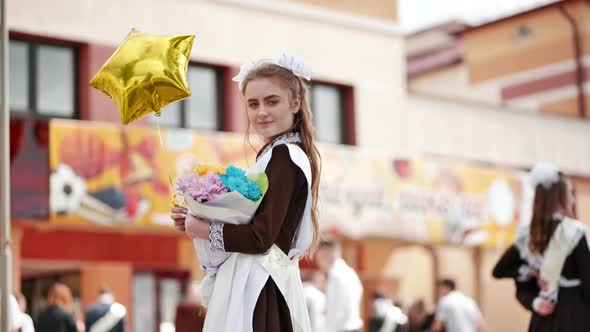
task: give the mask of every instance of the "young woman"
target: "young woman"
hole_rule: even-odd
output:
[[[493,275],[497,278],[514,278],[516,285],[518,302],[533,313],[528,331],[540,332],[547,331],[587,331],[590,324],[590,261],[586,226],[575,219],[575,198],[571,182],[553,165],[546,163],[538,163],[530,173],[535,188],[532,223],[518,236],[516,241],[504,254],[494,268]]]
[[[262,61],[242,66],[240,74],[233,79],[238,81],[245,102],[249,124],[266,143],[258,154],[256,164],[249,170],[266,172],[269,182],[269,188],[251,222],[247,225],[211,224],[186,214],[186,210],[179,207],[172,208],[172,216],[178,229],[183,230],[191,237],[210,239],[212,250],[220,250],[233,253],[218,271],[208,307],[204,331],[281,331],[309,331],[310,327],[298,265],[298,258],[311,252],[318,242],[318,224],[317,203],[320,172],[320,157],[314,142],[312,119],[304,79],[309,79],[309,71],[303,63],[292,57],[284,55],[278,62]]]

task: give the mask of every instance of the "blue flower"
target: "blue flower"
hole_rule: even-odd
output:
[[[219,176],[222,183],[227,187],[229,192],[237,191],[238,192],[245,197],[253,201],[256,201],[262,197],[262,193],[258,185],[253,181],[248,180],[244,171],[241,169],[232,165],[226,168],[226,174]]]

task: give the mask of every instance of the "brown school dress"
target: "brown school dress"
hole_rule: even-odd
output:
[[[225,224],[223,230],[224,251],[229,252],[236,252],[248,254],[262,254],[267,252],[274,243],[287,255],[294,240],[295,234],[305,208],[308,192],[307,181],[303,172],[291,159],[287,145],[282,144],[273,147],[272,156],[265,171],[269,181],[268,190],[250,224],[244,225],[237,225]],[[288,332],[293,331],[289,309],[283,296],[270,276],[258,297],[253,316],[253,332]]]

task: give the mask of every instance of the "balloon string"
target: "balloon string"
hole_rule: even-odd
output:
[[[171,176],[170,166],[168,164],[167,170],[167,174],[169,182],[171,195],[173,206],[175,203],[175,198],[174,188]],[[159,122],[159,116],[156,116],[156,122],[158,135],[160,143],[160,146],[162,150],[164,149],[164,145]]]

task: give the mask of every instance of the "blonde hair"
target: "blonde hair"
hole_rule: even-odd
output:
[[[72,294],[69,287],[61,282],[53,284],[48,293],[48,297],[47,301],[49,305],[56,305],[62,308],[66,309],[70,309],[73,301],[72,298]]]
[[[242,84],[241,91],[245,96],[246,87],[250,81],[261,78],[274,79],[285,88],[290,91],[291,100],[301,97],[300,109],[295,115],[294,125],[285,132],[297,131],[301,135],[302,141],[302,147],[308,158],[311,166],[312,180],[311,187],[312,195],[311,216],[313,227],[313,240],[305,255],[309,257],[319,243],[319,223],[318,202],[319,188],[321,169],[321,157],[315,143],[311,109],[309,103],[309,94],[306,88],[304,81],[290,70],[273,63],[264,63],[259,65],[248,73]],[[246,137],[249,143],[249,123]]]

